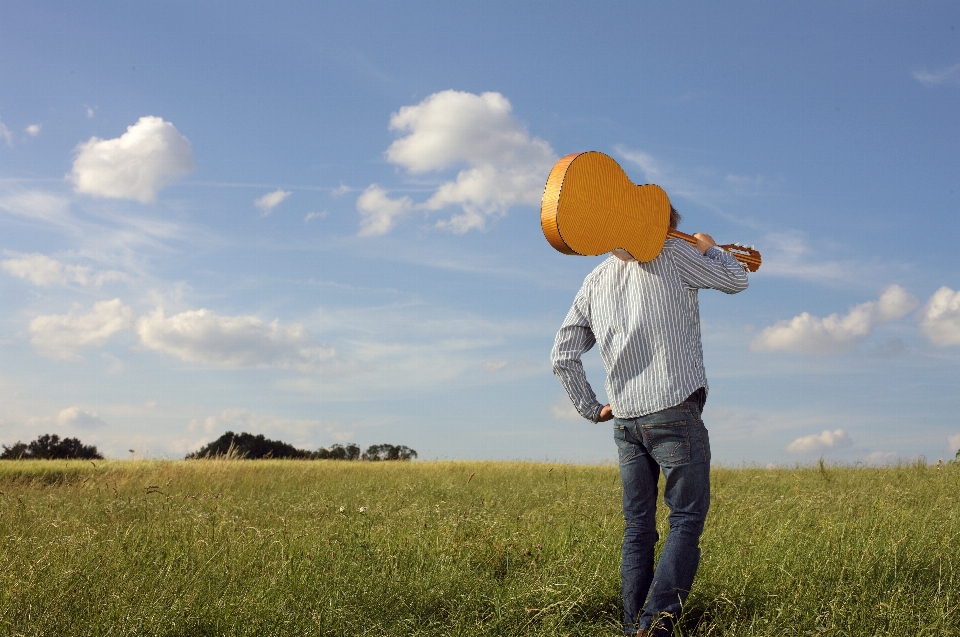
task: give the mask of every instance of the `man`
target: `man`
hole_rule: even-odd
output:
[[[587,276],[556,338],[551,356],[553,369],[580,414],[593,422],[614,421],[614,437],[618,446],[625,524],[621,569],[625,635],[669,635],[690,590],[700,558],[699,540],[709,505],[709,440],[701,416],[708,389],[703,363],[697,289],[710,288],[733,294],[746,289],[748,282],[743,267],[708,235],[697,233],[697,248],[679,239],[667,239],[662,252],[653,260],[642,264],[620,249]],[[597,343],[607,375],[606,390],[610,403],[601,406],[586,378],[580,357]],[[659,538],[656,528],[657,485],[661,469],[666,480],[664,501],[670,509],[670,531],[654,572],[654,547]],[[675,228],[681,216],[671,207],[670,227]]]

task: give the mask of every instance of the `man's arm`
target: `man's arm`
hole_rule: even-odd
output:
[[[604,406],[600,404],[586,377],[580,357],[595,345],[596,340],[585,315],[580,306],[584,302],[582,289],[574,302],[558,333],[551,355],[553,371],[560,381],[578,412],[585,418],[594,422],[600,422],[609,418],[602,419]]]
[[[692,288],[707,288],[719,290],[728,294],[734,294],[742,291],[748,287],[748,280],[746,272],[740,263],[729,253],[718,247],[709,235],[698,233],[694,235],[698,244],[697,249],[681,240],[673,240],[674,249],[672,253],[682,280]]]

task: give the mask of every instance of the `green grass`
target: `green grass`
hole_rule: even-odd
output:
[[[359,463],[327,461],[120,461],[96,462],[12,461],[0,463],[0,635],[615,635],[619,624],[620,485],[616,467],[484,462]],[[682,623],[684,635],[960,635],[960,466],[910,466],[883,468],[716,469],[713,476],[713,504],[702,543],[704,557]]]

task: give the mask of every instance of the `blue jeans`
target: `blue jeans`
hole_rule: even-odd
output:
[[[619,466],[623,487],[623,509],[625,524],[621,571],[625,634],[634,635],[638,629],[653,630],[655,635],[671,634],[673,620],[678,617],[694,580],[700,557],[699,541],[709,506],[709,471],[710,453],[708,433],[701,419],[700,405],[692,401],[638,418],[614,420],[614,435],[619,451]],[[654,547],[659,538],[656,528],[657,487],[661,469],[665,478],[665,503],[670,509],[669,522],[670,530],[654,571]]]

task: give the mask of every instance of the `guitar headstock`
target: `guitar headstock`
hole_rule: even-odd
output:
[[[737,243],[718,246],[720,247],[733,255],[748,272],[756,272],[759,268],[762,262],[760,253],[752,246],[741,245]]]

